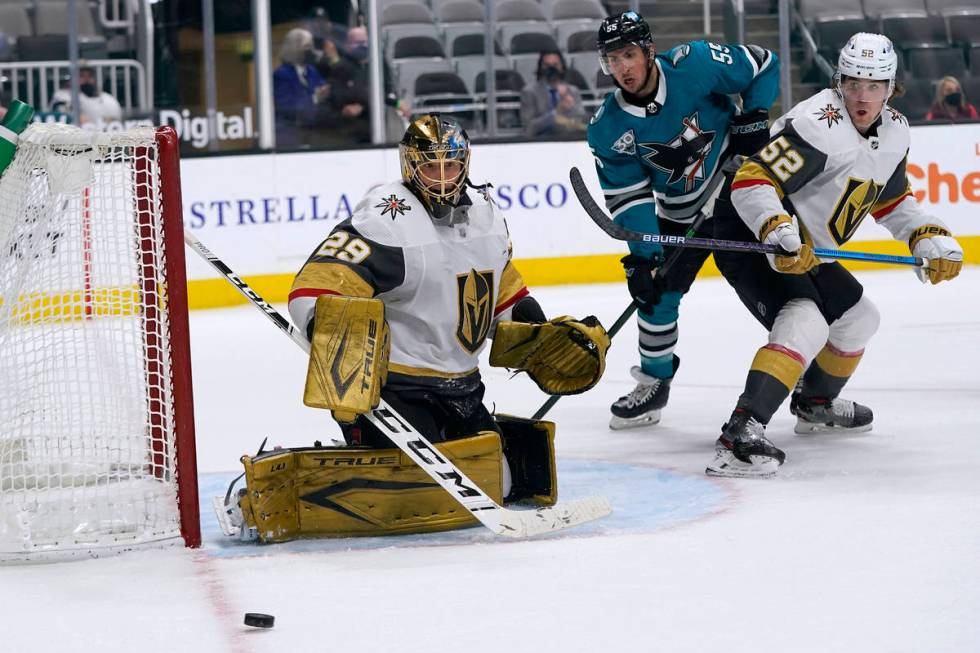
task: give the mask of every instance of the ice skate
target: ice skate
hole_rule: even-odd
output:
[[[638,384],[630,393],[618,399],[611,407],[612,417],[609,424],[609,428],[615,430],[621,430],[657,424],[660,420],[661,411],[666,405],[668,399],[671,379],[662,379],[645,374],[639,366],[633,366],[630,372]]]
[[[832,399],[818,398],[804,399],[800,393],[794,393],[791,399],[790,410],[798,419],[794,430],[798,434],[827,433],[858,433],[872,430],[873,413],[871,409],[855,402],[837,397]]]
[[[754,478],[764,478],[773,476],[785,459],[785,454],[771,443],[765,436],[765,426],[756,420],[743,410],[736,410],[728,422],[722,428],[722,434],[716,442],[716,454],[714,460],[706,467],[706,474],[716,476]]]

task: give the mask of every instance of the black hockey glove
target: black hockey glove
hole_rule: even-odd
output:
[[[653,274],[661,264],[663,260],[660,255],[656,255],[652,258],[634,254],[630,254],[621,259],[626,275],[629,292],[640,309],[646,312],[651,312],[656,304],[660,301],[664,288],[662,278]]]
[[[731,146],[735,153],[744,156],[751,156],[767,145],[769,140],[769,115],[767,109],[759,109],[733,117],[730,130],[730,138]]]

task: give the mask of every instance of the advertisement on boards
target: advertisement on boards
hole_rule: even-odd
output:
[[[246,274],[293,273],[334,226],[351,215],[358,201],[370,187],[401,175],[396,148],[265,155],[261,154],[190,159],[181,162],[185,224],[215,251],[224,253],[232,267]],[[568,169],[576,165],[583,173],[595,198],[602,203],[591,154],[583,141],[550,143],[479,145],[474,148],[470,176],[475,184],[492,183],[492,196],[507,216],[516,259],[612,254],[625,252],[625,244],[608,238],[583,213],[568,183]],[[956,235],[980,235],[980,132],[973,126],[930,126],[913,128],[908,173],[912,189],[925,211],[945,221]],[[862,222],[854,241],[887,241],[891,234],[869,217]],[[189,263],[190,278],[212,278],[209,268],[196,262]]]

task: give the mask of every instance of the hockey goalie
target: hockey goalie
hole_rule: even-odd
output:
[[[242,458],[246,484],[224,517],[225,530],[270,543],[298,538],[431,532],[473,525],[477,520],[386,437],[366,415],[382,398],[497,503],[524,502],[546,507],[557,502],[553,423],[491,414],[483,403],[484,387],[478,367],[478,355],[491,337],[490,364],[525,372],[546,393],[556,395],[582,393],[596,384],[603,373],[609,339],[602,325],[592,316],[579,320],[566,316],[548,320],[511,261],[511,245],[503,215],[490,197],[489,185],[476,186],[469,180],[470,142],[457,121],[438,115],[423,115],[410,124],[400,144],[401,179],[372,189],[358,204],[352,217],[336,226],[300,269],[289,296],[290,318],[312,343],[304,396],[306,406],[331,410],[345,440],[345,446],[278,450]]]

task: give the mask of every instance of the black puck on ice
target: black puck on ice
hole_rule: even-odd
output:
[[[244,624],[250,626],[260,628],[273,628],[275,619],[273,615],[258,613],[245,613],[244,618]]]

